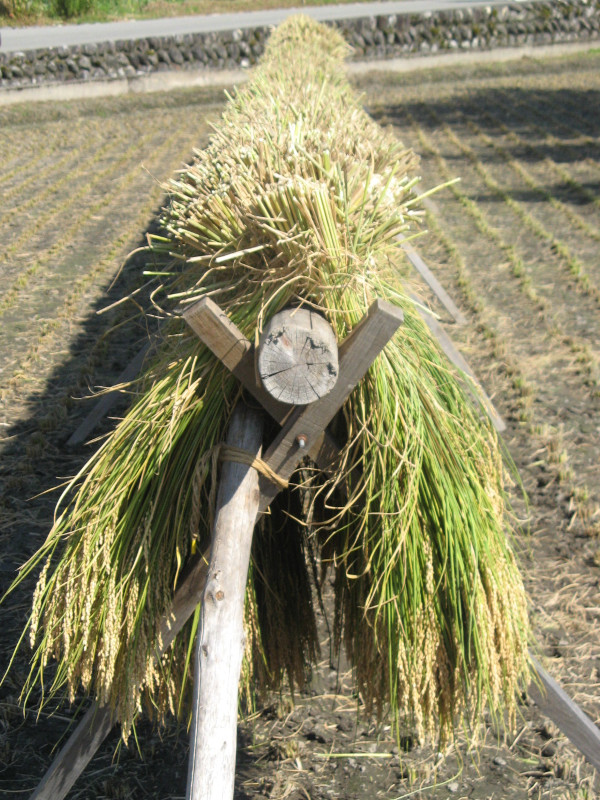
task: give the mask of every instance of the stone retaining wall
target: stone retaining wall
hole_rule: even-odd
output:
[[[542,0],[535,2],[489,7],[459,9],[421,14],[391,15],[344,20],[332,23],[354,47],[355,60],[370,60],[477,49],[488,50],[498,47],[593,41],[600,41],[600,0]],[[166,70],[247,68],[254,64],[263,51],[270,28],[261,27],[222,32],[93,44],[0,54],[0,90],[69,81],[89,81],[136,77]]]

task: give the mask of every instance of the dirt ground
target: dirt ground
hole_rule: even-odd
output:
[[[600,53],[572,58],[448,69],[399,75],[372,72],[356,81],[371,114],[422,155],[423,189],[459,175],[462,181],[434,196],[428,205],[427,234],[417,248],[468,318],[464,326],[453,325],[439,305],[430,298],[508,425],[504,440],[530,499],[526,507],[514,489],[515,512],[523,528],[517,539],[541,661],[598,724],[600,717]],[[0,212],[2,219],[0,330],[0,589],[6,588],[18,566],[37,548],[49,530],[56,494],[43,494],[83,463],[90,445],[67,449],[66,441],[90,408],[88,387],[112,384],[146,335],[141,325],[128,324],[109,332],[124,312],[95,313],[142,282],[139,258],[119,269],[126,254],[142,242],[164,197],[160,184],[204,143],[223,101],[219,90],[194,91],[58,105],[42,104],[0,109]],[[364,718],[345,667],[330,654],[323,623],[323,661],[303,695],[271,698],[240,726],[235,798],[387,798],[556,799],[589,800],[600,795],[594,771],[524,693],[517,729],[505,732],[489,719],[482,719],[478,746],[469,746],[463,735],[442,750],[422,746],[408,729],[397,743],[387,723]],[[188,733],[176,723],[159,732],[144,723],[138,729],[139,747],[118,748],[118,730],[111,734],[68,798],[174,800],[185,796]],[[85,705],[38,711],[40,696],[32,696],[25,712],[18,703],[19,688],[28,667],[25,647],[0,688],[0,798],[28,797],[50,763],[53,752]],[[6,665],[28,613],[30,583],[1,607],[0,670]]]

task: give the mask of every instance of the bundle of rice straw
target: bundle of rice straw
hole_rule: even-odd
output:
[[[399,278],[402,259],[396,236],[411,237],[419,219],[415,155],[365,114],[344,75],[343,59],[348,49],[338,33],[298,16],[276,29],[252,81],[232,96],[208,147],[169,184],[169,203],[163,214],[164,236],[151,239],[152,258],[162,276],[153,300],[166,317],[163,340],[139,383],[131,409],[64,492],[48,540],[19,576],[41,565],[28,631],[34,652],[26,695],[53,659],[58,664],[48,694],[67,688],[72,698],[80,688],[114,707],[126,734],[143,704],[157,716],[189,712],[191,654],[199,614],[186,625],[163,660],[154,659],[158,623],[169,604],[194,545],[205,551],[210,545],[210,495],[216,479],[207,456],[222,439],[241,388],[181,320],[180,310],[210,295],[250,339],[272,314],[299,300],[324,314],[342,340],[377,296],[403,306],[406,321],[333,422],[343,448],[340,469],[333,478],[314,477],[280,496],[256,530],[246,602],[247,643],[242,695],[288,683],[301,686],[318,653],[312,577],[330,568],[334,573],[337,640],[351,658],[360,695],[367,708],[391,708],[394,720],[407,719],[422,738],[474,719],[486,703],[494,712],[515,712],[515,690],[527,672],[528,622],[523,588],[507,538],[503,468],[496,435],[462,386],[402,290]],[[310,524],[302,524],[309,505]]]

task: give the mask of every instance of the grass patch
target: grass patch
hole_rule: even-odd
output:
[[[297,7],[299,0],[219,0],[1,0],[0,5],[0,26],[42,25],[54,24],[57,20],[68,19],[73,22],[99,22],[134,19],[145,19],[226,13]],[[342,0],[302,0],[302,7],[339,4]]]

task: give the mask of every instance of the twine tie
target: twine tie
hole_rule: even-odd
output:
[[[290,483],[279,475],[261,458],[256,456],[252,453],[241,448],[225,444],[218,445],[219,451],[218,458],[220,462],[229,461],[248,465],[256,470],[273,483],[283,489],[287,488]]]

